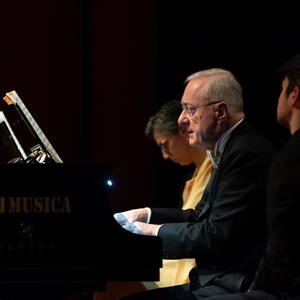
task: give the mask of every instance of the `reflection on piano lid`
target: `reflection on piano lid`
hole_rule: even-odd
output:
[[[0,111],[0,136],[1,142],[0,144],[1,162],[7,162],[11,163],[20,161],[20,155],[24,161],[26,158],[26,154],[23,149],[13,131],[8,121],[7,120],[3,111]]]
[[[8,163],[62,163],[61,159],[44,134],[28,110],[23,102],[15,91],[11,91],[3,98],[8,105],[3,113],[1,113],[0,122],[6,125],[9,136],[13,141],[13,144],[20,156],[12,158]]]

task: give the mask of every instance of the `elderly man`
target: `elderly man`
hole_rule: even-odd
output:
[[[300,208],[300,186],[299,182],[300,174],[300,68],[300,52],[288,61],[276,72],[282,84],[282,90],[278,100],[277,113],[277,119],[278,123],[290,131],[291,136],[283,149],[275,156],[270,169],[267,188],[267,214],[269,233],[268,244],[265,252],[262,258],[254,281],[250,289],[247,293],[239,293],[232,295],[214,297],[210,297],[209,300],[258,300],[262,299],[269,300],[283,300],[300,299],[300,243],[299,234],[300,220],[299,216]]]
[[[197,266],[190,271],[188,284],[157,289],[127,296],[122,300],[144,299],[200,299],[215,295],[224,295],[241,291],[247,291],[253,279],[258,263],[266,244],[266,224],[265,211],[266,197],[265,188],[266,178],[275,149],[263,136],[256,132],[246,120],[243,105],[242,89],[235,77],[229,71],[221,69],[211,69],[198,72],[189,76],[186,80],[186,85],[181,102],[183,110],[178,121],[188,131],[189,143],[193,146],[206,147],[214,167],[211,178],[199,202],[194,209],[146,208],[135,209],[115,214],[116,220],[126,229],[139,234],[160,236],[163,243],[163,258],[170,259],[195,258]]]

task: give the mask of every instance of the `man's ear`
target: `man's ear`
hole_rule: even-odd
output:
[[[217,108],[216,109],[216,110],[218,114],[218,119],[223,119],[227,117],[228,111],[228,106],[226,102],[223,102],[219,103]]]
[[[292,96],[293,100],[293,106],[298,109],[300,109],[300,90],[298,86],[295,86],[292,92],[290,92],[294,94]]]

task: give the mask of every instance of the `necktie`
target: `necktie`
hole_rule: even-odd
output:
[[[217,169],[220,161],[220,157],[219,153],[215,154],[216,153],[212,150],[207,150],[207,154],[213,165],[213,168],[216,169]]]

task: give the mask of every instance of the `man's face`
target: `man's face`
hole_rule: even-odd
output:
[[[289,82],[289,81],[287,77],[286,76],[282,82],[282,89],[278,100],[277,111],[277,121],[280,125],[284,127],[289,128],[289,123],[292,112],[292,106],[290,103],[291,92],[288,96],[286,92]]]
[[[209,105],[199,98],[199,93],[207,83],[207,80],[204,78],[191,80],[187,85],[184,92],[181,102],[183,106],[183,110],[178,120],[179,124],[184,125],[188,134],[189,141],[190,145],[203,147],[209,149],[213,149],[216,139],[219,130],[216,117],[215,108],[217,104]]]

